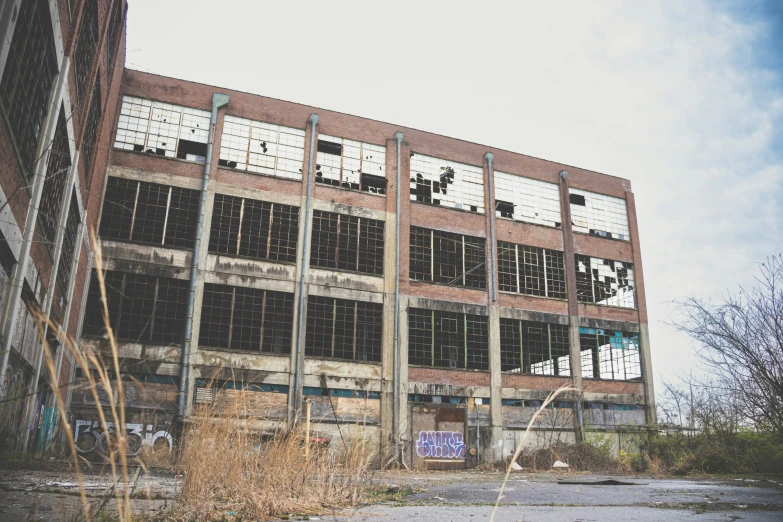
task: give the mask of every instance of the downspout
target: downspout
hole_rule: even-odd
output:
[[[50,95],[44,128],[45,132],[36,150],[37,161],[32,185],[32,192],[26,218],[23,238],[18,261],[12,274],[9,286],[10,290],[4,313],[2,344],[0,348],[4,352],[0,369],[0,398],[5,395],[4,383],[9,361],[9,357],[18,318],[22,291],[31,260],[30,251],[33,240],[48,162],[59,116],[60,106],[70,66],[69,58],[65,57],[59,73],[58,83]],[[38,393],[34,388],[33,392]]]
[[[313,113],[310,116],[311,130],[309,156],[307,174],[307,186],[305,207],[304,224],[299,291],[299,300],[297,314],[297,341],[295,357],[294,380],[294,401],[293,405],[294,411],[298,411],[301,400],[302,360],[302,349],[304,342],[304,313],[305,291],[306,273],[309,260],[309,230],[312,199],[312,186],[315,146],[316,128],[319,118],[317,114]]]
[[[211,120],[208,137],[207,151],[200,198],[198,220],[195,235],[195,241],[192,255],[190,285],[188,297],[185,330],[181,357],[180,372],[180,382],[178,396],[178,416],[181,421],[184,416],[188,376],[187,374],[189,361],[197,277],[199,266],[199,261],[201,245],[201,238],[203,233],[206,201],[212,157],[213,146],[218,110],[229,103],[229,95],[213,92]]]
[[[495,237],[495,205],[494,182],[493,160],[494,156],[492,152],[488,152],[484,155],[488,165],[488,182],[490,207],[489,211],[490,247],[490,275],[492,303],[497,301],[497,292],[495,270],[497,255],[497,247]]]
[[[395,221],[395,298],[394,321],[393,348],[393,414],[392,423],[394,452],[393,456],[397,460],[400,450],[399,437],[400,397],[399,399],[400,387],[399,379],[400,375],[399,348],[399,323],[400,301],[399,295],[400,283],[400,210],[401,188],[401,145],[403,138],[403,132],[396,132],[395,137],[397,144],[396,154]]]

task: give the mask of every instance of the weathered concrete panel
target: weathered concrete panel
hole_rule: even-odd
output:
[[[307,358],[304,361],[304,373],[306,377],[317,376],[319,379],[321,376],[338,377],[346,377],[354,379],[380,380],[381,376],[381,365],[376,363],[360,363],[338,360]]]
[[[331,290],[339,289],[350,290],[355,290],[365,292],[383,292],[384,280],[382,276],[372,276],[364,274],[326,270],[311,268],[309,272],[308,282],[312,284],[329,288]],[[356,299],[353,297],[345,297],[348,299]],[[373,302],[382,302],[377,300]]]
[[[295,279],[295,265],[275,263],[265,261],[222,255],[208,254],[206,262],[206,268],[205,281],[210,283],[225,284],[244,287],[269,289],[282,291],[293,292],[293,284],[280,286],[279,282],[284,281],[293,283]],[[277,285],[271,289],[268,285],[271,285]]]

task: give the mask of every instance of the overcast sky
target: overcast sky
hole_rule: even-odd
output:
[[[127,61],[130,68],[244,91],[412,127],[630,179],[636,196],[649,312],[654,371],[658,380],[685,371],[694,363],[692,342],[663,323],[672,313],[671,301],[688,295],[711,296],[751,282],[760,261],[781,251],[783,168],[783,2],[627,1],[521,2],[461,1],[317,2],[230,0],[129,0]]]

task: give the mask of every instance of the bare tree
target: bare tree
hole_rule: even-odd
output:
[[[712,376],[712,382],[717,392],[716,397],[727,397],[739,402],[744,416],[758,427],[773,430],[783,436],[783,255],[769,257],[761,266],[755,285],[749,289],[740,287],[738,294],[720,298],[717,302],[692,297],[677,302],[681,317],[671,323],[678,329],[690,335],[699,345],[698,355]],[[714,407],[727,406],[713,403]]]

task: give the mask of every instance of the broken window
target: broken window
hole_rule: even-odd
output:
[[[123,28],[122,26],[124,10],[123,0],[115,0],[110,17],[107,29],[106,44],[109,73],[108,78],[111,81],[113,71],[120,42],[120,38]]]
[[[412,154],[410,162],[410,200],[480,213],[484,213],[483,168],[416,154]]]
[[[310,257],[311,266],[360,272],[375,275],[383,275],[384,239],[384,221],[316,210],[313,215],[313,228]]]
[[[613,380],[636,380],[641,378],[641,372],[639,346],[639,334],[635,333],[579,327],[582,373],[584,378],[591,378]]]
[[[575,254],[576,267],[577,301],[629,308],[635,308],[633,264],[627,262],[615,261]]]
[[[107,181],[100,227],[100,236],[105,239],[113,239],[182,248],[193,248],[196,224],[198,219],[199,191],[121,178],[109,177]]]
[[[114,147],[120,149],[147,153],[201,163],[205,162],[211,114],[207,111],[152,101],[130,96],[124,96],[122,104]]]
[[[220,194],[216,194],[215,198],[210,236],[209,251],[213,253],[232,255],[290,263],[296,262],[296,254],[298,230],[299,207]]]
[[[38,142],[42,132],[47,112],[50,94],[58,69],[49,3],[44,0],[28,0],[21,3],[0,86],[0,104],[25,175],[30,175],[35,164]]]
[[[312,295],[308,297],[306,343],[305,351],[307,356],[377,362],[381,362],[382,304],[331,298]]]
[[[99,37],[98,14],[98,0],[87,0],[86,4],[84,8],[75,49],[73,53],[73,58],[76,82],[76,87],[77,99],[81,102],[84,98],[90,78],[91,67],[94,58],[97,54],[97,50]]]
[[[205,283],[198,345],[219,348],[281,354],[290,354],[293,323],[293,294],[273,291]]]
[[[66,122],[62,109],[61,110],[52,145],[47,162],[47,169],[39,207],[38,221],[43,239],[52,254],[57,229],[63,194],[68,176],[71,161]]]
[[[305,130],[297,129],[226,115],[224,120],[220,151],[219,165],[240,170],[298,180],[302,180]]]
[[[410,308],[408,312],[409,332],[408,364],[457,369],[468,369],[489,370],[488,317],[471,314]]]
[[[486,288],[485,251],[485,240],[481,238],[411,226],[410,235],[410,280],[439,283],[455,286],[463,286],[482,289]]]
[[[498,241],[498,267],[499,289],[503,291],[546,297],[566,299],[564,256],[563,252],[547,249],[533,247]]]
[[[565,325],[513,319],[500,318],[501,371],[544,375],[570,376],[570,354],[569,327]]]
[[[494,175],[496,215],[500,217],[509,218],[520,221],[554,227],[560,227],[562,222],[559,189],[558,185],[495,171]]]
[[[588,233],[595,236],[625,240],[629,240],[629,231],[626,204],[624,199],[604,195],[576,189],[570,187],[569,194],[573,230],[577,232]]]
[[[385,195],[386,191],[385,162],[386,147],[323,135],[318,135],[318,141],[316,175],[316,182],[333,186]]]
[[[185,309],[182,304],[186,302],[189,287],[188,280],[183,280],[114,271],[107,271],[105,275],[105,284],[110,324],[117,339],[137,343],[175,344],[181,342],[185,323]],[[93,273],[90,284],[84,319],[83,329],[85,335],[100,335],[104,334],[103,307],[97,274]]]
[[[62,296],[67,296],[70,281],[72,265],[77,246],[76,242],[81,222],[81,217],[75,189],[72,194],[69,211],[66,220],[65,229],[62,243],[62,247],[57,274],[57,282]]]
[[[83,135],[81,148],[85,172],[84,173],[86,181],[91,179],[92,169],[95,153],[98,148],[97,143],[101,118],[102,117],[101,100],[100,79],[99,77],[94,86],[93,93]]]

